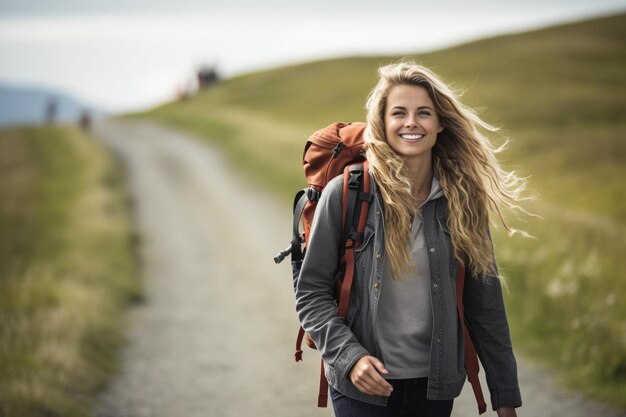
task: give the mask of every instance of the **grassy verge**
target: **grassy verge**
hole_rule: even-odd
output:
[[[138,296],[137,264],[134,258],[133,235],[128,215],[128,202],[123,190],[119,170],[100,146],[76,129],[63,127],[27,128],[0,131],[0,300],[0,416],[87,416],[95,393],[116,369],[116,350],[122,342],[122,312],[127,303]]]
[[[620,274],[620,265],[626,245],[626,240],[623,228],[613,222],[608,222],[560,207],[550,207],[538,202],[531,210],[542,214],[543,220],[534,219],[524,227],[536,238],[509,237],[500,231],[495,233],[498,261],[508,286],[507,306],[514,344],[520,350],[544,365],[559,370],[557,376],[564,384],[616,407],[626,410],[626,373],[625,346],[626,324],[623,319],[626,315],[626,306],[620,302],[626,295],[626,282]]]
[[[501,155],[506,167],[531,176],[529,185],[541,198],[530,209],[544,218],[516,226],[528,230],[536,239],[509,238],[496,231],[498,259],[510,289],[507,302],[516,348],[554,368],[565,383],[605,402],[626,410],[626,329],[624,325],[626,290],[622,262],[626,247],[626,152],[624,112],[626,108],[626,84],[621,69],[626,63],[626,13],[531,32],[497,37],[413,57],[431,68],[458,89],[467,89],[462,101],[477,109],[487,121],[504,127],[503,135],[512,139],[509,150]],[[288,203],[293,191],[304,185],[301,158],[305,138],[314,130],[336,121],[363,121],[365,96],[375,82],[377,67],[401,57],[367,57],[320,61],[254,73],[230,79],[187,101],[167,104],[140,116],[168,123],[218,144],[249,176],[270,186]]]

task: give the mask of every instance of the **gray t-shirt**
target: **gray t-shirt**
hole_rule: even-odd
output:
[[[432,329],[432,313],[430,293],[430,270],[422,224],[421,215],[416,215],[413,221],[411,232],[412,239],[411,256],[415,266],[415,270],[405,274],[398,280],[393,280],[389,261],[385,264],[378,310],[378,329],[385,366],[390,373],[385,378],[394,379],[419,378],[428,376]],[[443,196],[438,180],[433,176],[430,195],[422,204]]]

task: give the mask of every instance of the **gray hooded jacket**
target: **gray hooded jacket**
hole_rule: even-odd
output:
[[[341,237],[342,177],[338,176],[327,185],[318,203],[306,254],[296,286],[296,308],[300,322],[316,344],[325,363],[325,373],[330,385],[338,391],[352,398],[374,404],[385,405],[388,399],[362,393],[349,381],[349,371],[358,359],[370,354],[384,362],[377,332],[377,313],[385,261],[384,228],[382,199],[372,179],[372,188],[375,198],[370,207],[363,242],[355,251],[355,275],[350,297],[348,313],[345,319],[338,316],[335,298],[336,283],[342,272],[338,269]],[[430,284],[433,319],[432,341],[428,379],[427,398],[433,400],[453,399],[459,395],[466,379],[463,330],[458,320],[456,308],[456,271],[459,265],[452,253],[450,235],[447,229],[447,201],[445,197],[428,201],[422,208],[423,225],[430,269]],[[486,374],[493,409],[504,406],[521,407],[521,397],[518,384],[516,363],[512,349],[500,282],[497,277],[474,277],[466,270],[464,297],[465,321]]]

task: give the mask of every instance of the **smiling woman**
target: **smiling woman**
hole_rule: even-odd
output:
[[[339,417],[358,416],[385,417],[426,415],[432,417],[448,417],[467,377],[472,384],[481,414],[486,408],[476,371],[476,350],[486,372],[493,409],[502,417],[513,417],[521,403],[516,362],[513,354],[499,276],[494,258],[489,227],[490,213],[502,219],[500,207],[514,208],[524,188],[524,181],[500,168],[495,156],[497,151],[479,130],[496,130],[463,105],[442,80],[426,68],[411,62],[401,62],[379,68],[379,81],[369,95],[365,146],[374,196],[367,224],[372,237],[358,248],[347,321],[338,316],[334,295],[335,279],[342,267],[337,242],[341,239],[342,181],[332,181],[324,191],[318,203],[303,264],[296,285],[297,311],[304,330],[310,335],[323,357],[335,413]]]

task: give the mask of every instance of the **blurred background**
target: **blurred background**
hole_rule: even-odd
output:
[[[529,194],[537,197],[524,206],[542,218],[510,218],[511,223],[534,236],[530,239],[495,230],[497,259],[509,289],[505,300],[520,368],[533,369],[522,381],[528,395],[519,415],[561,415],[563,410],[580,415],[626,415],[626,278],[621,262],[626,249],[626,100],[626,0],[474,1],[320,1],[304,4],[283,0],[222,2],[187,0],[77,1],[0,0],[0,416],[247,415],[322,415],[314,407],[317,361],[294,370],[290,354],[297,326],[288,269],[271,265],[271,256],[289,242],[291,197],[305,184],[301,166],[302,147],[311,132],[336,121],[363,121],[365,101],[379,66],[408,56],[433,70],[462,94],[462,100],[501,131],[491,136],[495,144],[511,141],[501,156],[504,166],[529,179]],[[544,414],[527,411],[536,395]],[[261,400],[254,388],[274,386]],[[551,394],[544,384],[548,381],[565,394]]]

